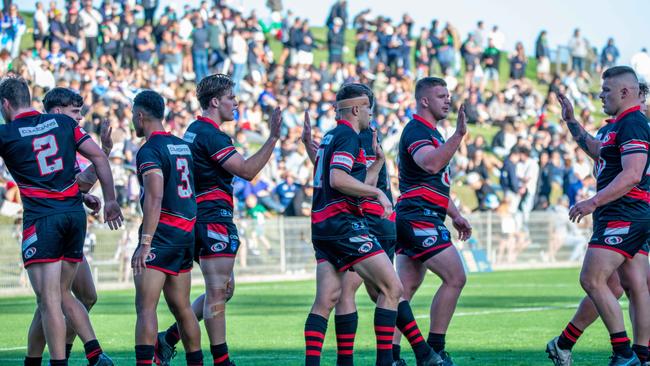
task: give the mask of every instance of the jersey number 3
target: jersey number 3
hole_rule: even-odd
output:
[[[51,158],[57,154],[59,149],[54,135],[48,135],[33,139],[33,149],[36,154],[36,159],[42,176],[54,173],[63,169],[63,165],[62,158],[56,158],[51,160],[51,163],[48,163],[48,159]]]
[[[189,165],[187,159],[183,158],[179,158],[176,160],[177,170],[181,175],[181,184],[179,184],[177,188],[178,194],[181,198],[189,198],[192,194],[192,189],[190,185],[189,174]]]

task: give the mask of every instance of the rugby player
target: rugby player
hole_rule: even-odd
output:
[[[0,153],[20,190],[24,208],[22,257],[36,296],[46,341],[50,354],[50,364],[54,366],[67,365],[65,348],[66,336],[66,319],[68,319],[83,342],[89,365],[113,365],[112,361],[102,350],[96,338],[85,307],[73,296],[71,288],[77,268],[83,257],[83,246],[87,224],[80,191],[76,179],[76,152],[78,151],[92,162],[96,169],[105,199],[104,213],[106,221],[111,229],[117,229],[122,223],[122,214],[116,201],[112,177],[107,157],[73,118],[60,114],[42,114],[32,109],[29,88],[25,80],[15,77],[6,77],[0,84],[0,111],[7,124],[0,126]],[[24,364],[40,364],[41,357],[27,358]]]
[[[648,323],[650,319],[648,289],[649,268],[647,254],[647,241],[650,227],[647,219],[650,182],[647,175],[648,165],[648,142],[650,138],[650,130],[647,119],[641,111],[645,106],[646,85],[639,84],[635,73],[630,67],[618,66],[604,71],[601,96],[604,112],[613,117],[608,124],[600,129],[596,137],[590,136],[576,120],[569,100],[563,95],[558,96],[563,109],[562,116],[579,146],[595,161],[594,173],[597,178],[598,195],[577,204],[570,211],[571,219],[579,220],[590,213],[594,213],[594,230],[583,265],[580,281],[588,296],[581,303],[574,317],[559,337],[552,339],[547,346],[549,357],[557,365],[571,365],[571,349],[586,327],[595,321],[600,314],[609,331],[614,354],[609,365],[639,365],[647,361],[649,333]],[[630,300],[630,316],[633,321],[634,345],[630,348],[630,341],[625,330],[622,313],[617,300],[625,290]]]
[[[233,221],[233,198],[232,181],[235,175],[247,180],[252,180],[268,162],[280,135],[282,121],[280,108],[275,109],[270,119],[270,135],[258,152],[246,159],[236,151],[231,138],[221,130],[220,124],[233,121],[238,102],[233,92],[234,83],[228,75],[216,74],[205,77],[197,85],[197,96],[203,113],[188,128],[183,139],[189,143],[194,158],[196,183],[196,197],[198,208],[198,218],[196,226],[196,243],[195,256],[199,260],[205,283],[206,293],[195,301],[193,307],[198,312],[197,317],[203,317],[210,340],[210,348],[215,366],[226,366],[231,365],[226,339],[226,302],[232,294],[232,273],[236,255],[240,245],[237,229]],[[178,328],[175,323],[167,331],[159,333],[156,351],[156,357],[162,365],[167,365],[174,354],[174,345],[178,342],[179,336]]]
[[[156,309],[162,290],[170,310],[178,324],[185,347],[187,366],[203,366],[199,325],[190,303],[191,273],[194,249],[194,229],[197,211],[194,190],[193,162],[190,147],[181,139],[165,132],[162,122],[164,117],[165,105],[163,98],[154,91],[146,90],[136,95],[133,102],[132,117],[137,137],[146,137],[146,142],[139,150],[136,157],[137,174],[141,189],[141,203],[143,214],[139,244],[132,257],[136,295],[136,305],[137,319],[135,327],[135,345],[136,365],[152,365],[157,334],[157,320]]]
[[[442,358],[445,365],[453,365],[451,358],[445,350],[445,336],[459,297],[466,281],[464,269],[458,252],[452,244],[450,233],[443,222],[448,214],[462,241],[468,239],[472,232],[471,225],[459,212],[454,203],[449,198],[451,179],[449,169],[449,163],[467,131],[466,120],[463,106],[459,110],[455,133],[445,142],[437,127],[437,122],[447,118],[451,102],[449,92],[443,79],[427,76],[416,83],[415,92],[417,115],[404,127],[399,145],[399,186],[401,193],[396,206],[397,248],[397,272],[404,288],[404,298],[410,300],[421,285],[428,270],[440,277],[443,282],[433,298],[430,310],[430,331],[427,342]],[[394,343],[399,344],[400,335],[396,333]]]
[[[46,93],[43,99],[44,111],[49,114],[64,114],[79,122],[83,119],[81,112],[83,105],[83,98],[77,93],[68,88],[56,87]],[[89,312],[98,299],[89,264],[84,256],[82,261],[79,265],[72,284],[72,291],[74,295],[84,306]],[[39,365],[46,345],[44,332],[42,327],[40,313],[37,308],[34,315],[28,334],[28,343],[25,364],[29,366]],[[77,182],[85,203],[96,215],[102,204],[98,198],[88,194],[89,191],[97,181],[94,165],[90,165],[87,169],[77,175]],[[111,129],[108,125],[108,120],[101,123],[101,140],[103,153],[108,157],[112,148]],[[69,358],[76,332],[66,318],[67,333],[66,338],[66,358]]]

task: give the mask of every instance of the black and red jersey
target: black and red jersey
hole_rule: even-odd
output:
[[[349,238],[369,233],[366,221],[361,210],[359,198],[346,195],[330,187],[330,175],[333,169],[340,169],[363,182],[366,175],[366,161],[363,149],[361,148],[359,136],[348,121],[338,121],[338,125],[324,136],[318,150],[314,166],[314,189],[311,220],[312,224],[312,238],[323,240]]]
[[[361,199],[361,206],[369,227],[369,232],[379,239],[395,239],[396,235],[395,220],[395,212],[387,219],[382,218],[383,212],[383,208],[376,198],[372,197],[365,197]],[[373,147],[373,133],[371,129],[365,129],[359,133],[361,147],[364,151],[368,169],[375,161],[376,157]],[[392,195],[385,162],[379,173],[377,183],[377,187],[384,192],[384,193],[392,203]]]
[[[152,133],[148,140],[139,150],[136,157],[138,179],[141,187],[141,194],[140,201],[143,208],[145,198],[147,193],[144,187],[143,174],[150,170],[158,169],[162,172],[164,180],[164,189],[159,222],[154,239],[167,243],[171,246],[178,245],[184,246],[188,243],[193,241],[194,235],[193,231],[196,220],[197,209],[194,191],[193,162],[191,150],[185,141],[166,132],[157,131]]]
[[[194,167],[196,179],[196,197],[198,208],[198,221],[211,223],[220,222],[233,222],[233,192],[232,183],[234,176],[223,167],[224,163],[236,153],[231,138],[221,130],[218,124],[211,119],[199,116],[188,128],[183,138],[190,146],[194,159]]]
[[[76,181],[76,151],[81,144],[91,137],[73,119],[63,114],[41,114],[35,110],[17,115],[13,121],[0,127],[0,154],[4,159],[7,167],[19,188],[24,208],[24,218],[33,219],[57,213],[76,211],[83,211],[81,194]]]
[[[437,148],[446,142],[432,123],[415,114],[413,119],[405,127],[400,138],[399,149],[399,186],[401,194],[396,205],[396,211],[397,215],[406,219],[413,219],[429,217],[438,217],[441,221],[445,219],[449,202],[450,184],[449,163],[436,174],[429,173],[418,166],[414,159],[416,152],[427,145]]]
[[[601,128],[596,136],[601,142],[600,155],[594,166],[594,174],[597,180],[597,190],[600,191],[609,185],[622,170],[622,157],[629,154],[643,153],[648,155],[650,140],[650,127],[648,119],[640,111],[638,106],[622,112],[616,119],[608,120],[608,124]],[[605,220],[620,220],[627,221],[650,220],[650,157],[649,158],[644,169],[645,173],[638,184],[624,196],[595,210],[594,217]]]

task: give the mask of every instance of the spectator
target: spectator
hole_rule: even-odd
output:
[[[337,18],[341,19],[342,23],[341,25],[344,33],[347,26],[348,16],[347,4],[347,0],[337,0],[332,6],[326,21],[327,28],[333,28],[335,23],[335,19]]]
[[[192,58],[194,70],[196,77],[196,82],[198,82],[209,74],[208,65],[208,61],[209,35],[208,30],[204,26],[204,22],[200,17],[195,19],[195,26],[191,36],[192,46]]]
[[[633,55],[630,62],[632,67],[635,71],[639,77],[641,81],[648,83],[650,82],[650,55],[645,47],[641,51]]]
[[[495,46],[495,42],[493,38],[489,38],[487,47],[484,51],[482,55],[482,59],[484,70],[484,76],[482,85],[482,89],[484,89],[488,81],[493,81],[493,90],[495,91],[499,90],[499,84],[500,86],[499,76],[500,51]]]
[[[617,47],[615,46],[613,38],[609,38],[606,45],[603,49],[600,56],[600,63],[603,71],[609,68],[617,65],[617,62],[620,55]]]
[[[568,46],[570,51],[572,62],[572,70],[576,70],[578,72],[582,72],[585,68],[585,58],[587,57],[589,50],[589,46],[587,40],[581,36],[579,28],[576,28],[573,35],[569,41]]]
[[[143,8],[144,12],[144,18],[145,24],[153,25],[153,21],[155,14],[156,11],[159,5],[159,0],[141,0],[141,4]]]
[[[332,27],[328,31],[327,41],[328,47],[329,63],[343,63],[343,51],[345,44],[345,40],[344,38],[345,34],[343,28],[342,29],[343,21],[339,18],[334,18]]]
[[[85,38],[85,48],[90,54],[91,58],[95,58],[97,54],[99,30],[99,26],[102,22],[102,16],[92,5],[92,0],[83,0],[84,8],[79,12],[79,16],[81,23],[81,29]]]
[[[153,60],[152,57],[155,49],[155,45],[151,38],[151,33],[147,31],[146,26],[144,26],[138,29],[136,38],[134,44],[136,50],[135,55],[139,67],[151,64]]]
[[[514,80],[520,80],[525,77],[527,62],[527,57],[524,50],[523,44],[519,41],[516,45],[516,49],[515,53],[511,56],[510,61],[510,78]]]
[[[544,30],[542,30],[539,35],[536,41],[535,56],[537,60],[537,80],[542,83],[550,83],[550,52],[548,44],[547,36],[547,32]]]
[[[49,20],[48,18],[42,2],[38,0],[35,4],[36,9],[34,13],[33,22],[34,25],[33,30],[33,38],[35,42],[40,41],[46,43],[49,37]]]

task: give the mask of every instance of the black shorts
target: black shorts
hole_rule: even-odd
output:
[[[234,223],[196,223],[195,228],[195,252],[196,260],[220,257],[235,257],[239,248],[240,244],[237,228]]]
[[[650,238],[650,221],[638,221],[596,220],[593,225],[593,234],[589,242],[589,248],[601,248],[611,250],[619,253],[627,258],[631,258],[639,252],[645,250],[647,254],[647,243]]]
[[[22,256],[25,267],[35,263],[54,262],[62,260],[70,262],[81,262],[83,258],[83,247],[86,234],[87,222],[85,213],[83,211],[54,214],[35,219],[25,219],[23,224]]]
[[[166,274],[177,276],[180,273],[188,272],[192,270],[193,264],[194,251],[193,244],[189,243],[185,246],[173,246],[161,245],[154,240],[152,243],[151,251],[146,261],[146,267],[152,269],[160,271]]]
[[[439,218],[429,218],[425,221],[401,219],[398,216],[396,220],[397,238],[397,254],[406,255],[412,259],[416,259],[422,262],[426,261],[452,245],[450,232]]]
[[[391,239],[383,238],[377,238],[382,248],[388,256],[392,263],[393,262],[394,262],[395,253],[396,249],[396,239],[392,238]]]
[[[313,239],[313,245],[318,264],[326,261],[330,263],[336,268],[338,272],[343,272],[350,269],[354,265],[366,259],[379,254],[384,253],[384,251],[378,240],[374,236],[367,234],[347,238],[328,240]]]
[[[650,251],[650,244],[649,244],[646,242],[644,246],[640,249],[638,253],[643,255],[648,256]]]

